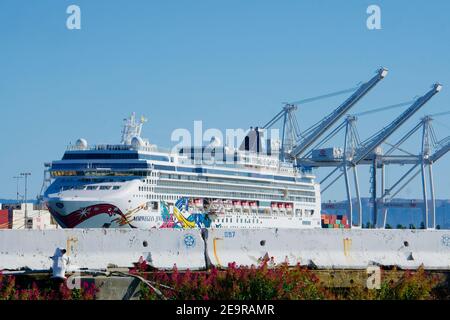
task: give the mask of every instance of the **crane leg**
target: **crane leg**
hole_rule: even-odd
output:
[[[434,184],[433,175],[432,164],[430,163],[428,167],[429,169],[429,181],[430,185],[431,201],[431,208],[432,224],[432,228],[435,229],[436,227],[436,218],[435,195]]]
[[[373,166],[372,175],[372,193],[371,198],[372,196],[373,211],[372,222],[374,228],[377,224],[377,215],[378,211],[377,204],[377,172],[376,159],[374,158],[372,166]]]
[[[358,226],[361,227],[362,227],[362,205],[361,201],[358,177],[357,171],[357,167],[355,166],[353,166],[353,172],[355,187],[356,196],[357,200],[358,212]]]
[[[380,187],[381,191],[380,194],[382,195],[384,193],[385,187],[385,166],[383,163],[381,166],[381,183]],[[386,222],[384,218],[383,224],[383,228],[385,228],[385,224]],[[383,210],[382,212],[384,212]],[[377,200],[378,202],[378,199]]]
[[[351,226],[353,225],[352,218],[353,218],[352,205],[352,200],[351,195],[350,186],[347,169],[347,164],[345,164],[343,173],[344,173],[345,184],[347,196],[348,204],[348,209],[349,221]]]
[[[428,227],[428,208],[427,197],[427,193],[426,176],[425,165],[422,161],[421,168],[422,181],[423,201],[423,220],[426,230]]]

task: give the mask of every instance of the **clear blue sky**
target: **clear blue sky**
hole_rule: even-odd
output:
[[[354,112],[407,100],[428,90],[433,81],[441,81],[445,89],[404,127],[409,129],[422,115],[450,109],[450,40],[450,1],[275,1],[247,0],[143,1],[43,0],[37,1],[1,0],[0,5],[0,91],[1,113],[0,198],[14,198],[15,192],[14,175],[22,171],[31,171],[30,194],[36,196],[42,182],[43,163],[60,158],[69,143],[82,136],[91,143],[118,142],[120,138],[121,120],[133,110],[150,118],[143,132],[154,144],[169,147],[171,130],[182,127],[191,128],[193,120],[203,120],[206,127],[221,128],[246,128],[251,125],[261,125],[278,112],[282,101],[296,100],[350,87],[371,77],[381,64],[390,70],[388,77],[355,108]],[[298,113],[300,125],[305,128],[338,105],[345,97],[304,106]],[[365,138],[380,128],[401,111],[397,110],[375,115],[360,121],[360,135]],[[450,198],[448,179],[450,160],[448,156],[435,166],[438,198]],[[369,31],[366,27],[366,7],[377,3],[382,9],[382,30]],[[66,7],[75,3],[81,7],[82,30],[66,29]],[[448,118],[441,117],[435,127],[440,137],[450,134]],[[404,195],[413,197],[421,195],[419,187],[411,186]],[[362,172],[363,194],[368,192],[367,176]],[[337,189],[327,198],[340,199],[344,195]]]

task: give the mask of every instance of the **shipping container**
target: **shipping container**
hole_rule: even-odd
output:
[[[0,229],[8,229],[9,227],[9,211],[7,210],[0,210]]]

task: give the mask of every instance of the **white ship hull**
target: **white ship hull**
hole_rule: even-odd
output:
[[[263,214],[258,206],[248,204],[232,205],[232,200],[220,200],[218,205],[206,209],[203,204],[194,204],[201,199],[180,196],[176,201],[148,201],[133,197],[133,191],[139,188],[140,180],[133,180],[123,184],[120,190],[109,192],[103,195],[98,192],[81,192],[74,189],[53,194],[48,194],[46,200],[48,208],[55,219],[63,228],[137,228],[141,229],[164,228],[257,228],[320,228],[320,214],[316,203],[306,204],[294,203],[291,208],[266,208]]]

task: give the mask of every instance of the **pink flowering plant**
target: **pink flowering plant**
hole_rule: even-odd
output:
[[[4,275],[0,273],[0,300],[94,300],[98,290],[93,283],[84,282],[81,288],[72,290],[68,288],[65,282],[55,286],[49,280],[39,281],[31,281],[33,282],[26,281],[25,284],[20,284],[17,277],[9,275]]]

